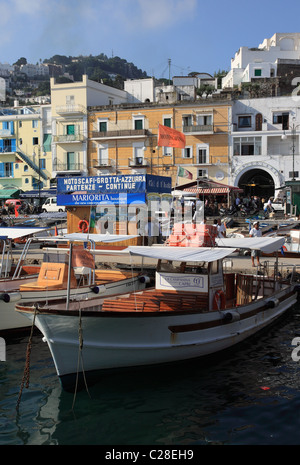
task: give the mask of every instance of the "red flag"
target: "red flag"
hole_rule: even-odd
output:
[[[16,205],[15,207],[15,217],[18,217],[19,215]]]
[[[186,143],[184,134],[176,130],[159,124],[158,142],[158,146],[170,147],[185,148],[185,143]]]

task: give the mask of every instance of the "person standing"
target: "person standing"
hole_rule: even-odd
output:
[[[226,236],[226,228],[224,224],[222,224],[221,220],[219,217],[217,221],[217,225],[218,237],[221,238],[225,238]]]
[[[259,228],[259,222],[257,221],[255,221],[251,230],[250,229],[249,237],[262,237],[262,233],[260,229]],[[255,259],[256,257],[258,267],[260,264],[260,251],[258,250],[252,250],[251,253],[252,266],[255,267]]]

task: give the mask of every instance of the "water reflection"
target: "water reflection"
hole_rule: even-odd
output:
[[[7,362],[0,365],[0,444],[76,444],[131,445],[254,444],[300,444],[297,432],[299,428],[298,409],[300,400],[299,381],[299,363],[293,363],[291,341],[299,332],[300,305],[273,326],[236,348],[202,361],[198,360],[168,366],[121,372],[105,377],[96,385],[89,389],[90,396],[84,391],[77,393],[73,410],[73,394],[65,393],[60,387],[49,351],[39,336],[35,336],[32,351],[30,389],[24,389],[18,416],[15,408],[24,366],[27,338],[22,339],[7,345]]]

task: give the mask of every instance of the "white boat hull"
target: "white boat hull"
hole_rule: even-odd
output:
[[[10,293],[6,292],[11,298],[9,302],[0,301],[0,332],[26,328],[30,327],[32,324],[24,315],[15,311],[16,302],[24,304],[30,302],[51,301],[62,298],[66,299],[67,289],[46,290],[48,289],[32,291],[29,290],[20,292],[18,284],[16,279],[15,286],[10,289]],[[70,290],[70,301],[74,300],[79,301],[88,299],[94,297],[98,294],[102,297],[117,294],[122,294],[145,288],[145,284],[140,281],[139,277],[135,277],[121,280],[98,286],[85,286]],[[31,281],[27,280],[26,282],[34,281],[34,277]]]
[[[272,296],[274,308],[266,306],[266,301],[258,300],[250,304],[229,310],[200,313],[184,312],[177,314],[173,312],[148,313],[138,312],[95,312],[98,299],[95,299],[95,307],[86,317],[83,310],[81,320],[78,315],[69,315],[55,312],[55,306],[50,308],[54,313],[37,313],[35,323],[42,333],[50,348],[57,372],[66,390],[73,390],[77,373],[86,375],[101,370],[152,365],[192,359],[221,351],[242,341],[274,321],[296,302],[297,296],[291,285]],[[80,350],[78,331],[80,325],[82,329],[83,346]],[[225,323],[225,314],[230,314],[233,318],[232,322]],[[78,364],[79,351],[82,356],[82,363]],[[33,313],[26,313],[33,320]],[[98,314],[91,316],[93,311]]]

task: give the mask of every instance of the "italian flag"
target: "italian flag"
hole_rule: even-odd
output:
[[[193,176],[191,172],[187,170],[182,167],[179,167],[178,170],[178,176],[180,177],[184,177],[189,179],[193,179]]]

